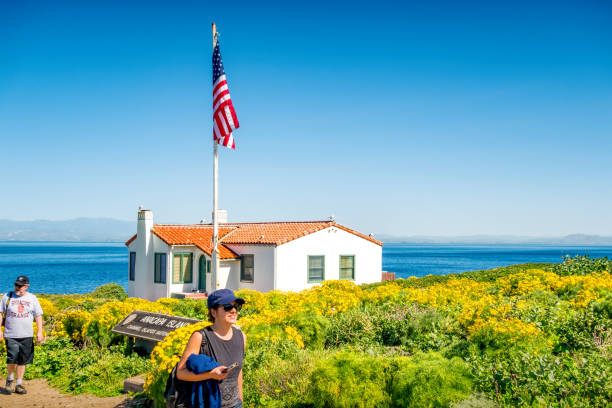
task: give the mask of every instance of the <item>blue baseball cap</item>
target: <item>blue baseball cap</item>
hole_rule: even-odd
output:
[[[244,299],[236,297],[234,294],[234,292],[229,289],[220,289],[213,292],[208,296],[207,301],[207,307],[210,309],[214,308],[218,305],[230,304],[232,301],[236,301],[239,304],[243,304],[245,303]]]

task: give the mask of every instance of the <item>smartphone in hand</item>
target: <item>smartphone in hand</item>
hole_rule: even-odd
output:
[[[238,367],[238,363],[236,362],[227,367],[223,370],[221,371],[224,373],[228,373],[235,368]]]

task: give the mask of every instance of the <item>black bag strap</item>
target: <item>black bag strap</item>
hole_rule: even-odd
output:
[[[10,291],[8,297],[5,307],[5,311],[2,314],[2,326],[5,326],[6,315],[8,310],[8,307],[10,303],[10,301],[13,297],[14,292],[12,291]]]
[[[14,292],[12,291],[10,291],[8,297],[6,305],[7,309],[9,305],[12,298],[13,298]]]
[[[207,328],[203,328],[205,329],[200,330],[200,332],[202,336],[202,340],[200,348],[200,354],[203,354],[216,359],[214,352],[212,348],[211,343],[208,336],[208,332]]]

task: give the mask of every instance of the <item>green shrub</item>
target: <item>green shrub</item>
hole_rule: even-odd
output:
[[[566,310],[565,313],[560,313],[552,322],[549,329],[553,339],[553,352],[558,353],[568,351],[595,349],[596,345],[594,339],[594,334],[600,332],[605,321],[596,316],[592,310],[588,309],[584,310]]]
[[[124,288],[120,285],[116,283],[111,283],[99,286],[90,294],[92,298],[111,300],[124,300],[128,296]]]
[[[49,380],[50,384],[64,392],[78,393],[89,393],[99,396],[112,396],[121,394],[123,387],[123,382],[126,378],[149,371],[151,367],[149,360],[134,354],[126,355],[116,348],[105,348],[91,347],[80,349],[74,346],[68,339],[60,338],[50,338],[44,343],[37,347],[33,364],[29,366],[25,376],[26,379],[45,378]]]
[[[330,323],[325,342],[325,347],[337,347],[343,345],[353,345],[362,349],[368,348],[376,343],[376,329],[368,312],[362,308],[354,308],[342,313],[336,314],[330,319]]]
[[[206,301],[199,300],[195,299],[186,298],[179,301],[180,302],[169,303],[168,306],[171,310],[173,315],[181,316],[204,321],[207,321],[208,317],[208,310]]]
[[[281,345],[263,344],[259,345],[256,350],[249,350],[245,359],[244,368],[244,405],[248,407],[264,405],[274,407],[296,407],[304,403],[304,397],[308,392],[310,384],[310,377],[316,359],[322,357],[320,352],[315,354],[307,350],[298,350],[291,341]]]
[[[87,327],[85,335],[86,341],[90,344],[94,344],[103,347],[107,347],[114,344],[125,344],[126,340],[126,337],[122,335],[114,333],[108,328],[100,323],[98,320],[92,319]]]
[[[330,327],[330,320],[321,315],[317,314],[302,313],[304,314],[293,315],[287,322],[287,325],[297,328],[303,340],[305,347],[312,349],[318,349],[323,348],[329,327]]]
[[[612,319],[612,291],[608,291],[601,294],[603,295],[595,302],[591,306],[594,314],[598,317],[608,319]]]
[[[579,275],[586,275],[605,271],[612,272],[612,262],[607,257],[601,258],[592,258],[587,255],[585,256],[576,256],[574,257],[566,256],[561,264],[556,264],[553,268],[553,272],[560,276]]]
[[[341,352],[329,358],[318,360],[311,375],[311,383],[308,403],[315,407],[361,408],[378,407],[389,407],[391,402],[387,389],[387,379],[391,366],[389,359],[385,359],[380,357],[366,356],[354,353]]]
[[[394,282],[401,286],[415,288],[425,288],[437,283],[446,283],[449,279],[461,277],[474,280],[480,282],[486,282],[493,283],[498,279],[505,276],[522,272],[531,269],[539,269],[550,272],[555,264],[549,263],[526,263],[486,270],[474,271],[441,275],[429,275],[415,279],[414,278],[404,279],[398,279]],[[361,285],[364,290],[370,290],[387,283],[384,282],[371,284]]]
[[[417,305],[399,304],[385,304],[380,306],[366,308],[376,329],[376,341],[385,346],[401,346],[405,351],[412,352],[434,350],[439,350],[449,347],[458,341],[457,336],[459,332],[458,325],[455,319],[446,316],[434,309],[425,309]]]
[[[472,387],[472,381],[469,366],[462,360],[456,357],[449,360],[436,353],[418,354],[406,364],[395,374],[392,384],[392,398],[394,407],[448,407],[452,403],[464,399],[470,394]]]
[[[484,392],[504,406],[537,406],[546,407],[550,406],[569,407],[607,407],[612,405],[612,366],[609,360],[598,351],[580,352],[564,352],[558,355],[548,354],[536,354],[512,351],[504,354],[490,355],[484,354],[469,358],[477,388]]]
[[[245,359],[245,368],[247,365],[252,369],[256,369],[265,364],[272,357],[281,359],[286,358],[291,358],[299,352],[299,348],[294,342],[287,339],[280,338],[280,340],[272,342],[264,339],[260,340],[256,338],[259,331],[256,329],[266,330],[261,327],[256,327],[255,330],[249,331],[248,335],[247,349]],[[279,334],[282,334],[282,330],[277,325],[271,329],[277,330]],[[269,328],[271,327],[267,325],[260,325]]]
[[[70,307],[78,306],[82,301],[82,295],[64,295],[66,296],[58,295],[46,295],[54,304],[57,309],[61,311],[66,309]]]

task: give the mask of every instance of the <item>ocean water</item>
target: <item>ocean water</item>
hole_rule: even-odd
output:
[[[13,284],[16,277],[22,274],[28,276],[30,280],[30,292],[37,293],[86,293],[103,284],[115,282],[127,288],[128,251],[126,246],[122,243],[88,243],[48,242],[0,242],[0,294],[13,289]]]
[[[127,288],[128,251],[123,243],[78,243],[56,242],[0,242],[0,293],[12,290],[14,280],[18,275],[25,274],[31,279],[30,291],[36,293],[86,293],[103,284],[115,282]],[[383,270],[396,273],[396,278],[419,277],[431,274],[444,274],[492,268],[527,262],[560,262],[565,255],[588,255],[595,257],[612,256],[612,246],[566,246],[544,245],[498,245],[384,244],[383,249]]]
[[[489,245],[453,244],[384,244],[383,249],[383,271],[396,272],[396,278],[421,277],[429,274],[436,275],[443,275],[468,271],[491,269],[502,266],[524,263],[561,262],[564,256],[587,255],[594,257],[605,257],[612,258],[612,246],[587,246],[526,244],[522,245],[500,244]]]

